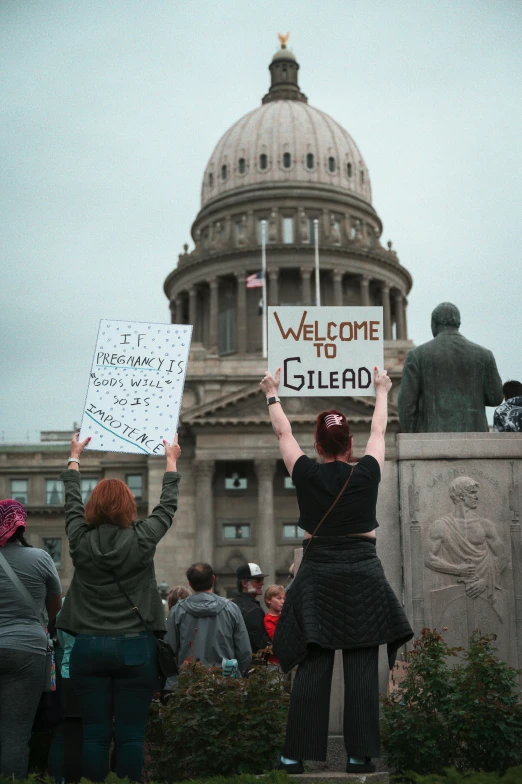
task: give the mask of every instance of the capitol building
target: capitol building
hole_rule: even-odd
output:
[[[259,383],[266,368],[262,353],[260,303],[261,289],[247,287],[247,278],[261,271],[261,230],[266,225],[267,293],[269,305],[313,305],[315,287],[314,254],[316,238],[319,246],[321,305],[377,305],[383,308],[386,367],[393,382],[390,404],[387,456],[394,457],[394,435],[398,429],[396,397],[406,354],[412,345],[407,333],[407,299],[413,280],[390,243],[382,244],[382,221],[373,206],[370,175],[363,157],[351,135],[326,113],[310,105],[300,86],[299,64],[282,36],[282,44],[269,63],[270,85],[259,106],[234,123],[217,142],[202,172],[201,206],[191,229],[193,246],[185,245],[176,265],[163,284],[172,322],[194,325],[180,424],[180,502],[174,525],[157,549],[156,572],[163,589],[184,582],[185,568],[195,560],[211,561],[218,576],[217,591],[229,596],[235,588],[235,568],[245,560],[260,563],[269,583],[284,581],[301,537],[295,491],[281,459]],[[50,550],[67,588],[72,570],[65,537],[61,487],[57,479],[69,452],[61,434],[43,433],[40,445],[0,445],[0,497],[18,497],[28,508],[28,532],[31,543]],[[81,464],[85,499],[98,479],[115,476],[128,482],[136,497],[141,517],[158,501],[165,460],[139,455],[87,452]],[[317,397],[284,399],[284,407],[302,449],[313,457],[313,432],[316,415],[323,409],[337,407],[345,413],[353,430],[355,455],[361,456],[369,434],[374,399],[366,397]]]

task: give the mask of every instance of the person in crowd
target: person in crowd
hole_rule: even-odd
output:
[[[266,590],[264,596],[264,600],[268,610],[264,617],[264,625],[267,633],[271,640],[273,639],[277,624],[280,617],[282,608],[284,604],[286,592],[285,587],[281,585],[271,585]],[[273,654],[268,659],[269,664],[278,665],[280,660]]]
[[[29,752],[28,745],[35,716],[45,683],[47,648],[47,636],[44,626],[55,617],[61,606],[61,585],[55,565],[48,552],[31,546],[25,538],[27,514],[24,506],[15,499],[0,500],[0,756],[0,772],[2,776],[22,780],[27,777]]]
[[[114,731],[117,776],[141,782],[145,725],[158,674],[155,639],[146,629],[130,605],[135,605],[145,620],[159,637],[165,634],[165,621],[162,601],[157,588],[153,560],[157,544],[170,528],[177,507],[180,476],[176,469],[180,451],[176,435],[171,445],[164,440],[166,464],[160,501],[146,520],[135,520],[137,512],[134,497],[125,483],[117,479],[103,479],[95,486],[84,510],[79,469],[80,456],[90,437],[81,442],[77,433],[72,440],[69,468],[61,474],[65,489],[66,531],[75,570],[65,603],[57,623],[58,628],[76,636],[69,666],[71,680],[77,696],[83,724],[82,775],[94,782],[104,781],[109,771],[109,748]]]
[[[243,617],[249,637],[252,651],[254,654],[270,645],[271,641],[264,626],[264,618],[265,614],[256,597],[263,595],[264,578],[269,575],[264,574],[259,566],[253,563],[245,563],[238,567],[236,571],[238,595],[231,599],[239,608]]]
[[[190,588],[180,585],[178,586],[174,586],[169,592],[167,596],[167,603],[169,612],[177,603],[179,601],[186,598],[192,594]]]
[[[321,412],[316,420],[315,443],[321,462],[316,463],[304,454],[296,440],[277,394],[280,372],[274,377],[268,373],[260,383],[267,399],[273,428],[277,436],[282,457],[295,485],[300,513],[299,526],[306,531],[303,560],[286,598],[274,637],[274,650],[285,673],[299,664],[292,691],[286,735],[279,768],[291,773],[303,773],[302,760],[326,760],[330,692],[335,650],[342,649],[345,681],[344,738],[348,759],[346,772],[367,773],[376,769],[370,758],[380,756],[379,724],[378,646],[387,642],[390,667],[394,664],[397,649],[414,636],[402,608],[387,581],[376,553],[376,507],[379,483],[384,462],[387,415],[387,396],[392,384],[386,373],[374,369],[376,399],[370,434],[364,457],[353,467],[352,442],[349,425],[343,413],[335,410]]]
[[[504,402],[495,409],[493,421],[494,430],[498,432],[522,432],[522,382],[512,380],[505,382],[502,389]]]
[[[189,658],[202,662],[206,666],[221,666],[223,660],[237,659],[240,673],[246,672],[251,662],[251,650],[248,634],[239,608],[228,600],[213,593],[215,575],[211,565],[207,563],[195,563],[188,568],[186,575],[193,594],[177,603],[170,612],[167,621],[167,641],[177,654],[178,666]]]

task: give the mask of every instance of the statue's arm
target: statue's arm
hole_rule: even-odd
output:
[[[410,352],[407,356],[399,389],[398,400],[398,407],[401,432],[416,432],[418,417],[418,409],[420,390],[420,373],[419,364],[414,352]]]
[[[492,353],[488,351],[488,360],[486,364],[484,391],[484,402],[486,406],[498,406],[503,400],[502,382],[500,377],[498,371],[494,357]]]
[[[445,524],[441,521],[435,521],[430,527],[428,534],[426,549],[425,565],[429,568],[435,571],[463,577],[471,578],[473,574],[467,574],[466,571],[470,569],[465,565],[457,564],[453,564],[440,557],[439,553],[445,537]]]
[[[484,526],[487,540],[489,547],[493,554],[498,560],[498,566],[500,572],[504,571],[508,563],[508,559],[504,545],[493,522],[489,521],[485,521]]]

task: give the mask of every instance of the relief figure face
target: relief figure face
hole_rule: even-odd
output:
[[[461,491],[460,497],[466,507],[470,509],[476,509],[478,504],[478,486],[469,486]]]

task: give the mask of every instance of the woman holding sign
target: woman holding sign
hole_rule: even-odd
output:
[[[283,460],[296,488],[300,513],[299,526],[306,531],[302,563],[287,596],[274,638],[274,650],[285,673],[299,664],[292,691],[285,744],[279,767],[290,773],[303,773],[302,760],[326,760],[330,694],[335,650],[342,650],[345,686],[344,737],[348,757],[347,772],[367,773],[376,770],[370,758],[380,756],[379,727],[378,646],[387,643],[390,669],[394,663],[397,649],[414,636],[402,608],[387,581],[376,553],[376,506],[381,472],[384,462],[387,419],[387,396],[392,384],[385,371],[374,369],[376,400],[370,435],[363,458],[354,465],[350,428],[345,416],[336,410],[322,412],[316,419],[315,445],[322,462],[317,464],[305,455],[294,437],[278,396],[280,370],[273,378],[268,372],[260,385],[267,398],[273,428],[277,436]]]
[[[119,479],[103,479],[96,485],[84,509],[82,500],[79,467],[81,453],[90,438],[80,442],[78,433],[72,439],[68,469],[60,475],[65,485],[66,531],[75,572],[56,626],[76,637],[70,660],[70,677],[77,696],[83,723],[83,776],[94,782],[104,781],[109,771],[109,749],[114,731],[117,776],[141,782],[145,725],[158,677],[156,637],[165,634],[165,616],[155,577],[153,560],[157,544],[170,528],[177,507],[180,476],[176,469],[180,451],[176,437],[171,445],[164,441],[166,464],[160,501],[146,520],[136,520],[136,503],[128,486]]]

